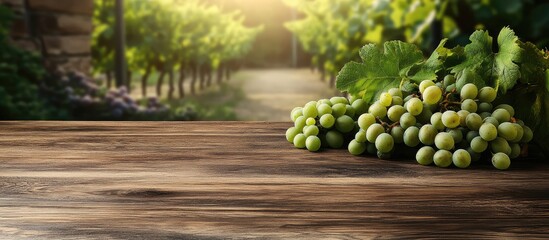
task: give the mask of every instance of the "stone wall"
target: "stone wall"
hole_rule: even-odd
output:
[[[93,0],[0,0],[0,4],[10,6],[16,14],[17,18],[12,27],[12,34],[14,43],[23,48],[42,53],[46,60],[46,63],[50,69],[75,70],[81,71],[87,73],[90,71],[91,58],[90,54],[91,50],[92,17],[93,11]]]

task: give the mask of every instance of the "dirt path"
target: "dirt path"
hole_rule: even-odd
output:
[[[309,101],[324,98],[328,98],[337,94],[339,92],[329,88],[327,81],[321,82],[317,73],[313,73],[308,69],[259,69],[255,70],[242,70],[235,73],[230,81],[224,81],[225,88],[221,88],[216,83],[202,91],[198,90],[198,94],[194,97],[189,93],[190,87],[189,78],[185,82],[186,101],[194,101],[203,102],[204,98],[213,104],[221,105],[225,104],[229,101],[238,101],[235,110],[237,120],[258,121],[288,121],[291,110],[297,106],[302,106]],[[242,99],[226,99],[230,94],[225,91],[235,91],[238,89],[244,95]],[[134,89],[131,94],[134,98],[141,98],[141,90],[136,82],[134,82]],[[147,87],[148,96],[156,96],[156,90],[154,85]],[[165,98],[168,90],[168,84],[166,83],[162,86],[163,92],[163,98]],[[177,90],[175,95],[177,98]]]
[[[235,77],[235,81],[229,84],[239,84],[244,92],[246,100],[240,102],[235,110],[239,120],[289,121],[290,110],[297,106],[302,106],[309,101],[324,98],[328,98],[337,94],[336,90],[328,88],[328,83],[320,81],[318,75],[313,73],[308,69],[262,69],[260,70],[244,70],[238,73]]]

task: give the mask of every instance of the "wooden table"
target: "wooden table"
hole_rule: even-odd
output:
[[[412,160],[381,160],[368,157],[353,157],[344,150],[332,150],[316,153],[296,149],[285,140],[284,133],[290,123],[232,122],[0,122],[0,239],[223,239],[232,238],[285,239],[344,239],[420,237],[492,239],[549,237],[549,162],[540,160],[515,161],[509,171],[498,171],[488,165],[478,165],[466,170],[419,166]]]

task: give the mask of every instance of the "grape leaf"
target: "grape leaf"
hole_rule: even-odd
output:
[[[452,72],[457,74],[467,69],[474,71],[484,79],[489,80],[499,80],[499,89],[504,95],[506,91],[514,86],[520,76],[519,66],[517,64],[521,59],[521,49],[518,43],[518,38],[512,30],[505,26],[500,32],[498,36],[497,41],[499,52],[495,53],[492,52],[492,45],[493,39],[489,36],[488,32],[479,30],[473,33],[470,37],[471,43],[465,46],[464,50],[465,56],[465,60],[460,64],[453,67]]]
[[[426,61],[413,65],[408,73],[410,79],[416,81],[414,82],[419,83],[424,80],[436,80],[437,76],[437,72],[443,68],[443,63],[447,56],[451,54],[450,50],[444,47],[444,46],[448,39],[443,39],[439,44],[437,48],[435,49],[431,55]]]
[[[519,42],[521,48],[524,50],[522,60],[520,67],[521,76],[520,83],[530,83],[544,85],[543,82],[546,78],[545,70],[549,68],[549,56],[547,56],[541,51],[531,42]]]
[[[337,77],[336,87],[341,91],[346,91],[350,94],[356,96],[363,93],[362,98],[370,104],[379,93],[392,87],[398,87],[402,79],[407,77],[407,72],[413,65],[423,61],[423,56],[421,51],[414,44],[406,43],[399,41],[389,41],[384,44],[382,49],[374,44],[365,45],[360,51],[360,56],[363,62],[362,63],[352,62],[347,63],[341,70]]]

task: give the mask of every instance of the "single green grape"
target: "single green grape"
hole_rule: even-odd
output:
[[[476,131],[478,131],[483,122],[481,116],[476,113],[470,113],[466,118],[466,126],[470,129]]]
[[[322,99],[316,102],[318,103],[316,104],[317,108],[322,104],[326,104],[330,106],[331,108],[332,104],[329,99]]]
[[[306,140],[306,147],[309,151],[314,152],[315,152],[319,150],[321,146],[321,141],[319,137],[315,136],[308,136]]]
[[[399,88],[392,88],[388,90],[388,93],[393,97],[398,97],[402,98],[403,97],[402,92]]]
[[[489,112],[483,112],[479,113],[479,114],[483,120],[489,117],[491,117],[491,113]]]
[[[326,141],[329,147],[337,149],[342,147],[344,142],[344,138],[342,134],[339,132],[335,130],[331,130],[327,132],[325,137],[326,139]]]
[[[354,127],[354,120],[350,117],[346,115],[342,115],[344,116],[341,116],[336,119],[335,126],[337,130],[343,133],[347,133],[352,131]]]
[[[420,82],[419,89],[420,93],[424,94],[425,89],[431,86],[435,86],[435,83],[433,81],[429,80],[425,80]]]
[[[327,104],[323,103],[317,107],[317,111],[319,116],[322,116],[326,114],[332,114],[332,110],[333,111],[331,106]]]
[[[387,92],[385,92],[381,94],[379,98],[379,102],[382,106],[387,107],[391,105],[392,101],[392,95]]]
[[[402,106],[403,104],[404,103],[402,98],[398,96],[393,96],[392,101],[392,105],[395,106],[393,105],[398,105]]]
[[[466,168],[470,165],[471,161],[471,157],[469,153],[466,150],[462,149],[458,149],[453,153],[452,160],[454,165],[459,168]]]
[[[360,128],[365,130],[369,128],[368,127],[376,122],[375,116],[369,113],[365,113],[359,116],[358,121],[357,121]]]
[[[375,155],[377,154],[377,150],[374,143],[367,142],[366,145],[366,151],[368,154]]]
[[[317,124],[316,123],[316,122],[315,118],[307,118],[306,121],[306,125],[308,126]]]
[[[517,130],[513,123],[507,122],[503,122],[497,127],[498,131],[498,135],[506,140],[510,141],[514,140],[517,136]]]
[[[419,137],[419,128],[415,126],[411,126],[411,127],[406,128],[403,138],[406,146],[413,147],[417,146],[420,142]]]
[[[500,108],[495,110],[492,113],[492,117],[494,117],[500,124],[504,122],[509,122],[511,118],[511,116],[509,112],[506,109]]]
[[[374,123],[366,130],[367,140],[372,143],[375,143],[376,138],[377,138],[380,134],[385,132],[385,128],[380,124],[376,123]]]
[[[480,160],[482,155],[479,153],[474,152],[471,148],[472,147],[469,147],[466,149],[468,153],[469,153],[471,157],[471,161],[474,162],[478,161],[479,160]]]
[[[357,156],[355,155],[360,155],[365,152],[366,148],[366,144],[365,143],[361,143],[355,140],[351,140],[351,141],[348,146],[348,150],[351,154]]]
[[[487,86],[480,89],[478,95],[479,100],[482,102],[490,103],[494,101],[497,96],[497,93],[495,89],[491,87]]]
[[[380,102],[375,102],[375,103],[371,105],[368,112],[376,117],[383,118],[387,115],[387,108],[379,103]]]
[[[363,143],[367,141],[366,135],[366,131],[364,130],[359,130],[355,135],[355,140],[358,142]]]
[[[493,117],[487,117],[483,119],[483,123],[490,123],[496,127],[497,128],[499,126],[500,122],[496,119]]]
[[[350,105],[346,105],[346,110],[344,115],[346,115],[352,118],[354,118],[355,114],[355,109]]]
[[[455,144],[462,142],[463,138],[463,131],[459,129],[448,129],[447,132],[451,135],[454,140]]]
[[[392,155],[392,152],[384,153],[380,151],[377,151],[377,155],[379,159],[390,159]]]
[[[442,91],[439,87],[435,86],[428,86],[424,91],[422,97],[423,97],[423,101],[428,104],[435,104],[441,99],[442,95]]]
[[[436,151],[435,150],[435,149],[430,146],[424,146],[417,151],[416,156],[416,160],[419,164],[424,165],[429,165],[433,163],[433,158]]]
[[[507,154],[499,152],[500,153],[495,153],[492,157],[491,161],[494,167],[500,170],[504,170],[508,169],[511,163],[509,156]]]
[[[294,139],[296,135],[300,133],[300,129],[299,131],[296,127],[291,127],[289,128],[288,128],[285,135],[286,135],[286,140],[287,138],[288,142],[293,143],[293,139]]]
[[[492,112],[493,107],[491,103],[484,102],[480,102],[478,105],[478,112]]]
[[[322,127],[328,129],[334,126],[335,122],[335,117],[333,115],[329,114],[325,114],[320,117],[319,122]]]
[[[307,118],[314,118],[318,116],[318,112],[316,106],[316,101],[314,104],[310,103],[306,104],[303,109],[303,116]]]
[[[406,109],[402,106],[398,105],[394,105],[389,108],[387,112],[387,116],[391,121],[395,122],[399,121],[401,117],[406,111]]]
[[[336,116],[336,118],[341,116],[344,115],[347,109],[346,110],[346,105],[342,103],[337,103],[332,106],[332,113],[335,118]]]
[[[497,138],[497,128],[491,123],[483,123],[479,129],[479,133],[482,139],[483,139],[486,141],[491,141]]]
[[[521,153],[521,149],[522,150],[519,144],[517,143],[512,143],[511,145],[510,143],[511,150],[511,154],[508,156],[512,159],[519,157]]]
[[[295,122],[298,117],[303,115],[302,107],[298,107],[294,108],[291,112],[291,116],[290,116],[292,121]]]
[[[308,137],[309,136],[317,136],[319,133],[319,128],[315,125],[310,125],[303,129],[303,134]]]
[[[475,137],[480,136],[478,131],[468,131],[466,134],[466,141],[470,143]]]
[[[473,151],[477,153],[481,153],[485,151],[486,150],[488,146],[488,142],[483,139],[479,136],[476,137],[471,140],[470,145],[470,146]]]
[[[517,123],[513,123],[513,127],[514,125],[516,132],[517,130],[517,134],[515,138],[511,140],[511,142],[518,143],[522,138],[524,134],[524,130],[522,126]]]
[[[347,98],[338,96],[335,96],[329,99],[331,100],[329,100],[332,104],[332,106],[336,104],[340,103],[344,105],[350,104],[349,103],[349,102]]]
[[[448,133],[446,132],[439,132],[435,137],[435,142],[434,140],[435,145],[438,149],[449,150],[451,150],[454,146],[455,145],[453,137]]]
[[[460,120],[460,124],[458,124],[462,127],[466,127],[466,120],[467,116],[471,113],[466,110],[461,110],[457,112],[458,115]]]
[[[504,139],[500,137],[497,137],[497,138],[490,142],[490,147],[492,152],[495,153],[501,152],[507,154],[507,155],[511,154],[511,150],[512,150],[508,142]]]
[[[478,94],[478,90],[477,86],[471,83],[467,83],[469,84],[465,84],[461,89],[460,94],[461,99],[474,99],[476,98]]]
[[[404,140],[403,140],[405,129],[400,126],[395,126],[391,128],[390,133],[393,138],[395,143],[398,144],[403,143]]]
[[[418,136],[421,143],[422,143],[425,145],[433,145],[433,144],[435,140],[435,136],[436,136],[438,132],[436,128],[432,125],[431,124],[428,124],[424,125],[420,128]]]
[[[296,120],[294,124],[295,128],[299,130],[300,131],[304,130],[303,129],[306,125],[306,117],[302,116],[299,116]]]
[[[383,153],[387,153],[391,151],[393,149],[394,145],[394,140],[392,136],[390,134],[386,133],[382,133],[376,138],[375,143],[376,149],[381,152]]]
[[[436,166],[445,168],[451,165],[452,163],[452,158],[453,156],[451,152],[447,150],[439,150],[437,151],[436,151],[433,157],[433,162],[434,162]]]
[[[527,126],[523,126],[524,133],[522,138],[519,142],[526,143],[530,142],[533,138],[533,133],[531,129]]]
[[[460,116],[454,111],[450,110],[443,112],[441,119],[444,126],[448,128],[455,128],[459,126],[460,124]]]
[[[369,107],[367,103],[362,99],[358,99],[354,101],[353,101],[351,105],[355,111],[355,114],[359,116],[362,114],[367,112]]]
[[[408,127],[415,126],[416,124],[416,118],[408,112],[407,112],[403,114],[400,119],[400,126],[404,128],[405,129],[410,128]]]
[[[461,104],[461,109],[465,110],[471,113],[473,113],[477,112],[478,107],[476,102],[474,100],[470,99],[465,99]]]
[[[419,98],[411,98],[407,103],[407,111],[414,116],[416,116],[420,114],[423,110],[423,104]]]
[[[507,110],[510,115],[510,117],[513,117],[515,113],[515,112],[514,108],[510,105],[506,104],[500,104],[495,107],[495,109],[503,109]]]
[[[293,140],[294,146],[297,148],[305,148],[306,146],[306,138],[307,138],[304,134],[300,133],[296,135]]]
[[[445,127],[442,121],[442,113],[440,112],[434,112],[430,119],[430,123],[438,130],[440,131],[444,129]]]

